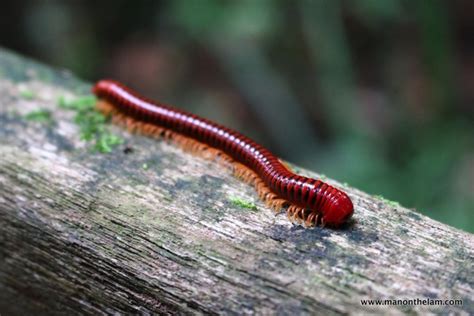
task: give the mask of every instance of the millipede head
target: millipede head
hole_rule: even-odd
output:
[[[322,215],[321,221],[325,226],[338,227],[345,223],[352,217],[354,210],[353,204],[349,197],[343,192],[339,191],[335,198],[331,202],[326,204],[321,211]]]

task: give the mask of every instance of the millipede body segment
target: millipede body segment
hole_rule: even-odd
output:
[[[203,118],[142,97],[120,83],[110,80],[101,80],[94,85],[93,92],[99,99],[97,106],[98,110],[112,117],[113,121],[126,126],[129,130],[173,140],[187,149],[205,155],[218,156],[231,163],[237,176],[250,183],[254,184],[261,198],[269,205],[278,210],[285,207],[288,216],[292,221],[303,222],[305,226],[324,225],[335,227],[339,226],[348,220],[353,214],[353,205],[346,193],[319,180],[297,175],[282,164],[277,157],[255,142],[242,134]]]

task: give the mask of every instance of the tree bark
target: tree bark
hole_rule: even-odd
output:
[[[66,72],[56,71],[0,49],[0,314],[102,314],[125,313],[286,314],[323,314],[420,312],[473,314],[473,272],[474,236],[445,225],[401,206],[328,179],[330,183],[342,188],[349,194],[355,205],[355,222],[343,229],[335,230],[321,228],[307,229],[291,224],[284,215],[276,215],[259,201],[254,189],[234,178],[228,170],[219,164],[192,156],[169,144],[142,136],[132,135],[117,127],[106,126],[126,141],[106,154],[91,151],[89,144],[81,140],[73,112],[57,107],[57,100],[61,95],[70,98],[87,93],[91,85],[79,81]],[[463,306],[368,306],[362,304],[361,299],[462,299]],[[46,119],[34,120],[30,114],[39,110],[50,114]],[[295,167],[303,175],[318,177],[316,173]],[[247,207],[236,200],[257,206]]]

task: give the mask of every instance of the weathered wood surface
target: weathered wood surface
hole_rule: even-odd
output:
[[[195,158],[168,144],[112,128],[126,140],[110,154],[93,153],[79,137],[72,113],[57,107],[57,97],[88,93],[89,85],[79,82],[66,73],[53,71],[4,51],[0,53],[0,314],[50,313],[77,314],[176,312],[247,314],[309,314],[434,312],[473,313],[474,282],[473,273],[474,239],[472,235],[437,222],[415,212],[329,180],[347,191],[355,203],[355,223],[343,230],[307,229],[290,224],[284,215],[276,216],[259,202],[253,189],[233,178],[228,170],[213,162]],[[463,306],[362,306],[360,299],[463,299]],[[52,123],[28,121],[24,115],[36,109],[49,109],[52,113]],[[233,196],[256,203],[256,210],[239,207],[230,202]],[[35,95],[25,98],[24,90],[33,91]],[[129,154],[123,151],[126,146],[134,148]],[[318,176],[312,172],[301,170],[305,175]]]

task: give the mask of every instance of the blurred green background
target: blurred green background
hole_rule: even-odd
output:
[[[171,1],[25,1],[3,1],[0,23],[0,45],[53,65],[70,69],[85,80],[94,81],[102,77],[115,78],[150,96],[228,125],[257,140],[283,158],[373,194],[397,201],[433,218],[474,233],[474,1],[377,0],[319,1],[252,0],[242,1],[181,0]]]

